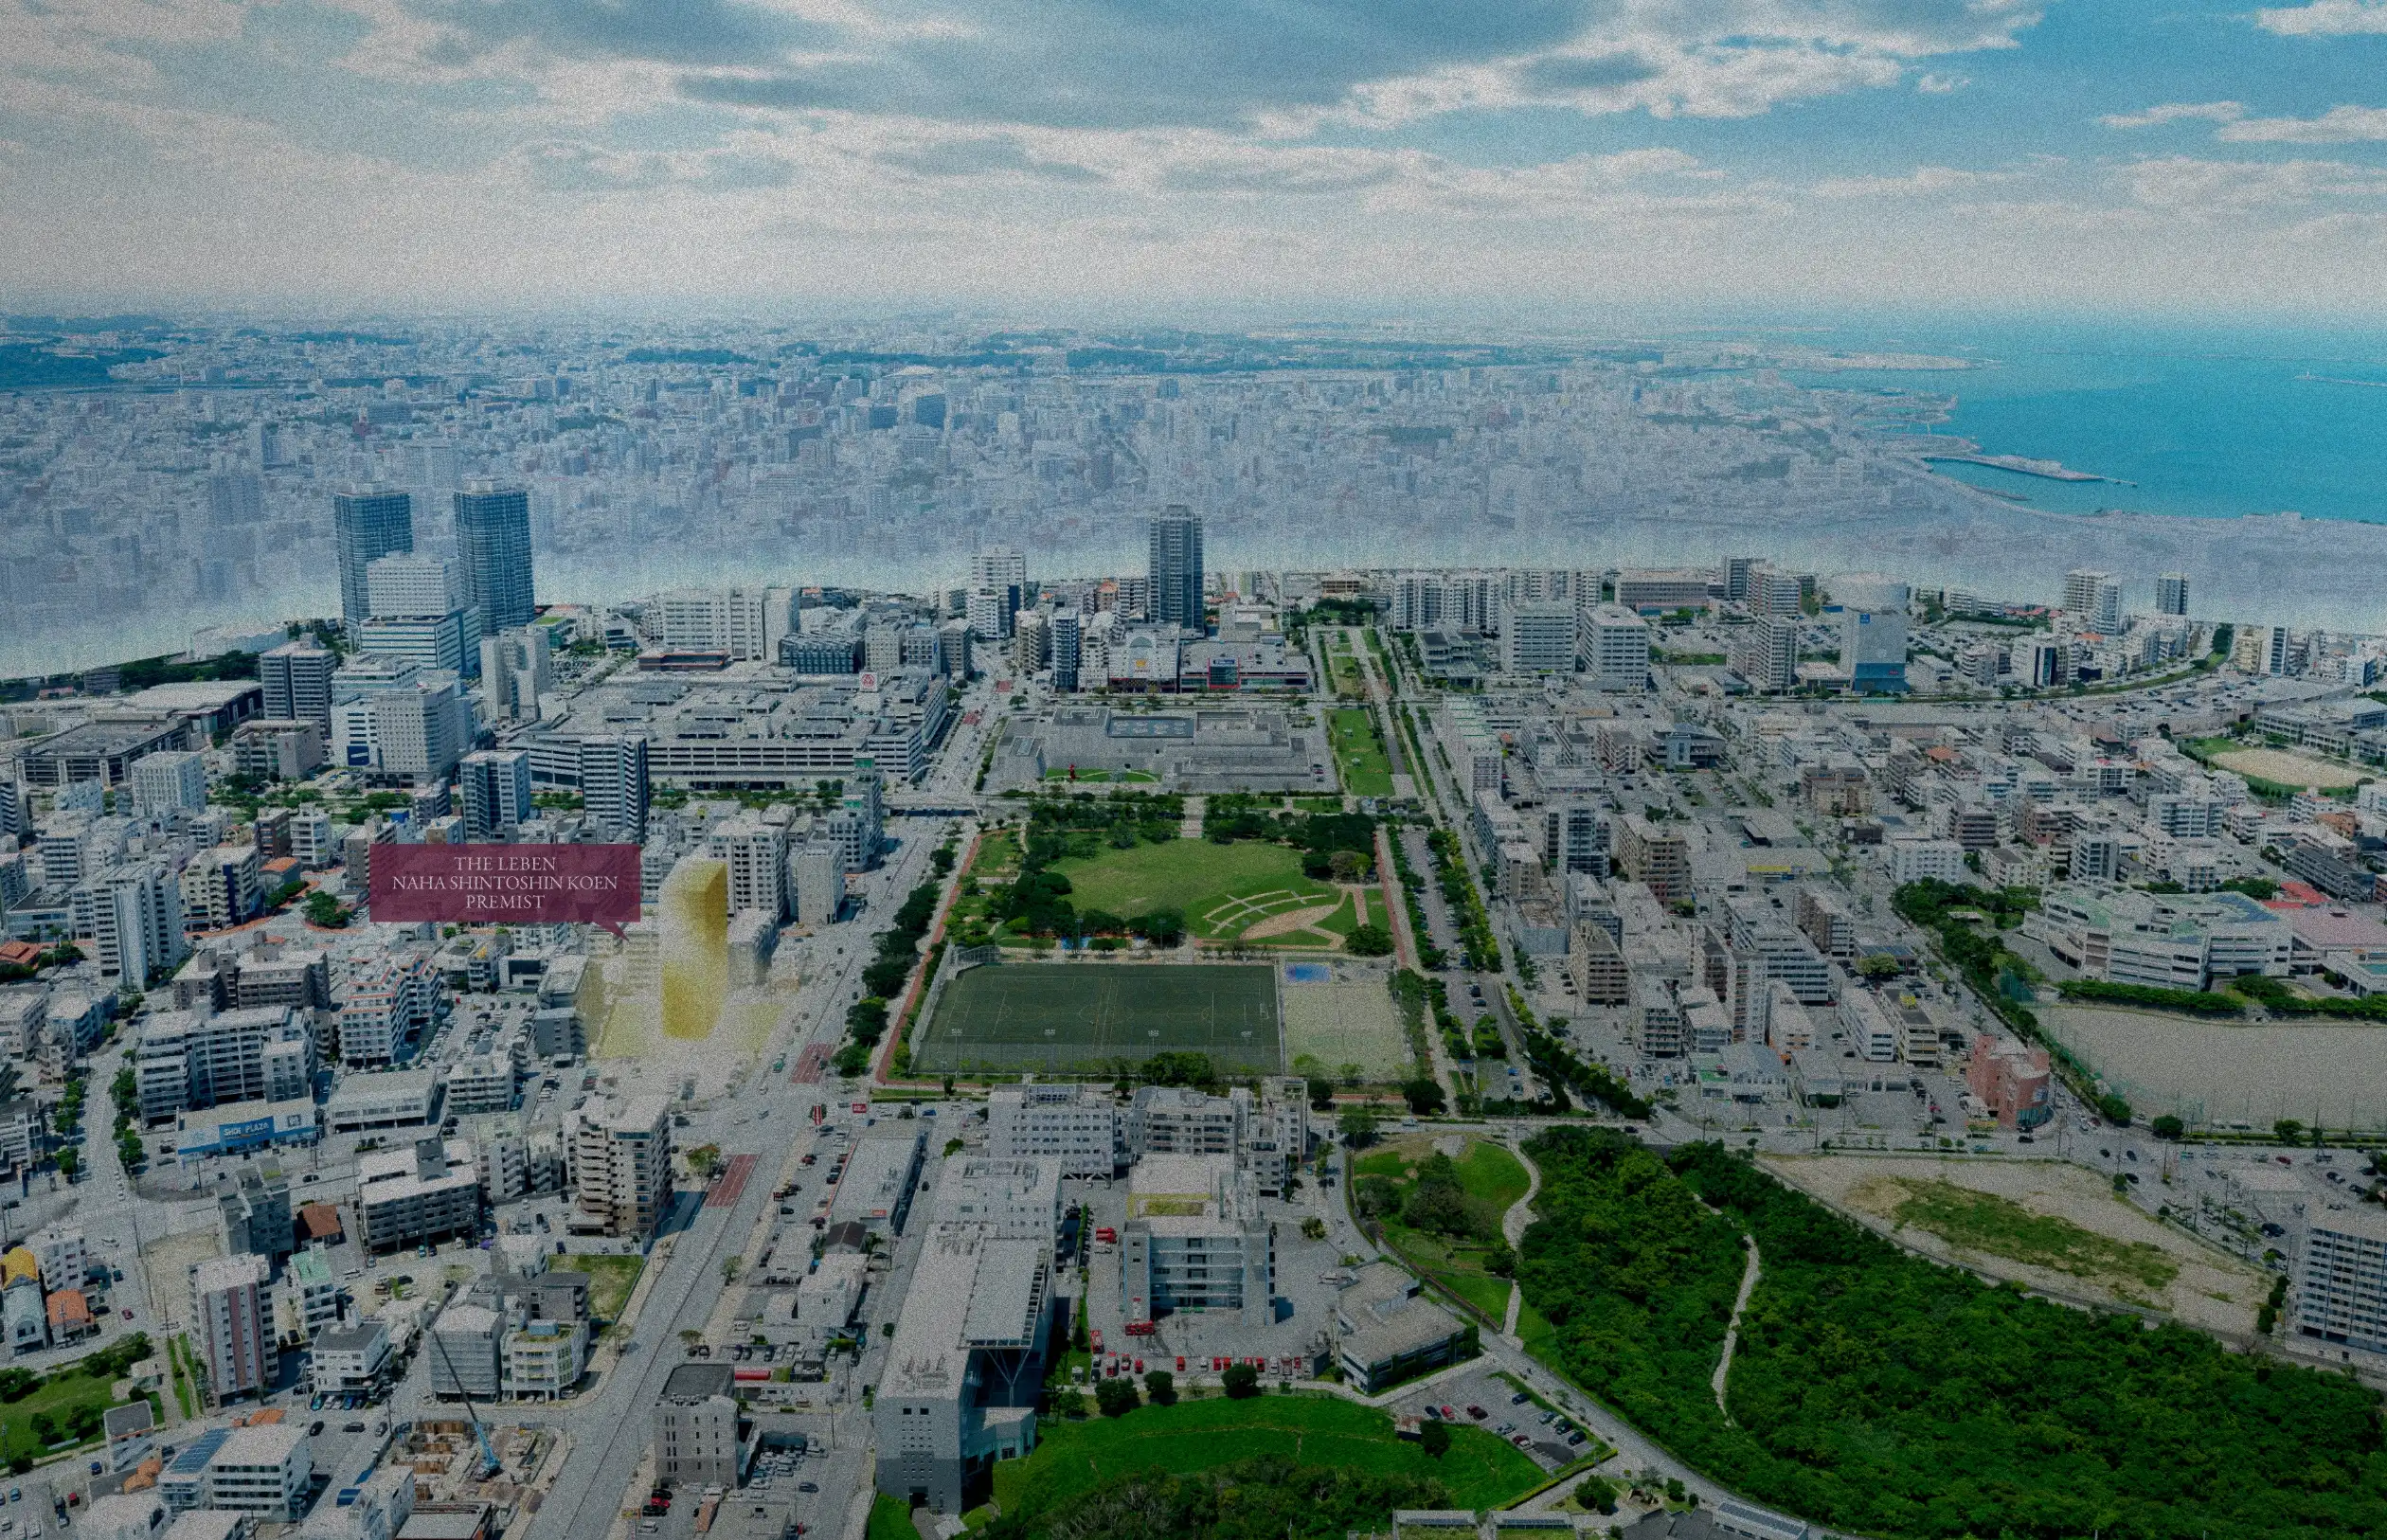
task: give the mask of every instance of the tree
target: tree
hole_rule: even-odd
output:
[[[2299,1142],[2305,1126],[2296,1119],[2280,1119],[2273,1124],[2273,1132],[2278,1142],[2288,1145],[2293,1145]]]
[[[1222,1377],[1225,1393],[1229,1399],[1246,1399],[1261,1394],[1259,1370],[1252,1365],[1237,1363],[1227,1368]]]
[[[2101,1116],[2116,1127],[2128,1127],[2132,1120],[2133,1111],[2127,1100],[2117,1093],[2107,1093],[2097,1099],[2096,1105]]]
[[[718,1145],[709,1143],[688,1150],[685,1157],[691,1173],[701,1180],[708,1180],[723,1162]]]
[[[1304,1239],[1314,1242],[1323,1240],[1327,1232],[1325,1222],[1318,1216],[1312,1215],[1304,1218],[1301,1225],[1301,1233]]]
[[[1355,1149],[1363,1148],[1373,1142],[1378,1135],[1379,1121],[1375,1110],[1371,1106],[1359,1105],[1344,1109],[1337,1119],[1337,1132],[1347,1145]]]
[[[1063,1388],[1051,1391],[1049,1398],[1051,1411],[1056,1415],[1070,1419],[1082,1419],[1086,1415],[1086,1399],[1082,1392],[1072,1388]]]
[[[1140,1399],[1132,1380],[1118,1378],[1099,1381],[1095,1391],[1096,1405],[1103,1415],[1113,1418],[1122,1417],[1140,1404]]]
[[[1155,1369],[1142,1376],[1146,1393],[1152,1405],[1162,1406],[1174,1405],[1176,1399],[1173,1372]]]
[[[1446,1108],[1446,1097],[1440,1083],[1428,1076],[1421,1076],[1402,1083],[1401,1091],[1412,1113],[1422,1117],[1441,1115]]]
[[[1393,940],[1389,929],[1372,922],[1355,926],[1346,940],[1346,950],[1353,956],[1366,958],[1377,958],[1391,955],[1393,949]]]
[[[1903,971],[1902,965],[1895,958],[1886,954],[1876,953],[1867,956],[1859,961],[1858,971],[1860,976],[1871,981],[1882,981],[1895,976]]]
[[[2174,1115],[2162,1115],[2152,1119],[2149,1125],[2151,1131],[2159,1139],[2177,1140],[2182,1137],[2185,1125],[2182,1119]]]
[[[1439,1459],[1448,1453],[1452,1440],[1448,1425],[1439,1419],[1428,1419],[1420,1431],[1420,1447],[1428,1458]]]
[[[66,1148],[59,1151],[56,1156],[57,1169],[71,1183],[80,1170],[80,1155],[74,1148]]]

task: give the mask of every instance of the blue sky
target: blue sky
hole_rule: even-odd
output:
[[[1997,308],[2380,319],[2387,270],[2387,0],[2320,0],[2270,8],[2136,0],[0,0],[0,298],[473,309],[652,303],[823,308],[926,303],[1111,312],[1298,307],[1591,318],[1641,307]]]

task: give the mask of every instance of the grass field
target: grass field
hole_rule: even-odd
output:
[[[1179,839],[1058,861],[1051,868],[1069,881],[1073,906],[1131,918],[1167,907],[1182,913],[1193,935],[1201,940],[1271,940],[1280,945],[1331,947],[1337,943],[1321,936],[1294,933],[1270,937],[1270,919],[1301,910],[1323,910],[1310,922],[1320,929],[1346,936],[1358,921],[1350,900],[1338,887],[1302,876],[1301,853],[1287,847],[1255,840],[1220,845],[1204,840]]]
[[[2271,748],[2234,748],[2212,755],[2216,766],[2248,777],[2294,789],[2316,787],[2324,790],[2351,788],[2369,777],[2360,769],[2350,764]]]
[[[1510,1291],[1510,1280],[1493,1275],[1486,1266],[1493,1241],[1500,1236],[1500,1216],[1529,1190],[1531,1178],[1519,1159],[1503,1145],[1472,1137],[1454,1162],[1479,1234],[1463,1239],[1412,1229],[1394,1217],[1383,1221],[1386,1242],[1419,1273],[1450,1291],[1497,1324],[1503,1320]],[[1405,1198],[1418,1166],[1438,1142],[1434,1135],[1407,1137],[1359,1158],[1355,1168],[1355,1178],[1387,1177],[1400,1185]]]
[[[2154,1291],[2167,1286],[2181,1269],[2160,1247],[2146,1243],[2118,1241],[2093,1233],[2061,1217],[2035,1212],[2007,1198],[1943,1182],[1899,1181],[1891,1212],[1896,1225],[1924,1229],[1958,1246],[2088,1279],[2117,1278]]]
[[[1390,1415],[1336,1397],[1265,1395],[1246,1400],[1206,1399],[1165,1407],[1145,1406],[1118,1419],[1040,1422],[1041,1443],[1031,1457],[996,1467],[995,1497],[1006,1513],[1041,1511],[1121,1475],[1148,1469],[1186,1474],[1265,1455],[1290,1458],[1299,1464],[1430,1477],[1449,1489],[1452,1507],[1484,1510],[1514,1500],[1540,1482],[1543,1474],[1534,1462],[1493,1434],[1470,1425],[1453,1426],[1451,1447],[1439,1460],[1427,1456],[1416,1442],[1396,1438]]]
[[[1157,1052],[1188,1050],[1207,1053],[1220,1068],[1265,1074],[1281,1073],[1283,1057],[1274,976],[1267,965],[1214,964],[1167,966],[1006,964],[969,970],[946,983],[933,1018],[915,1045],[914,1065],[927,1072],[1036,1069],[1053,1073],[1098,1072],[1119,1058],[1141,1059]]]
[[[0,1407],[0,1459],[12,1459],[21,1455],[36,1459],[44,1458],[51,1447],[34,1430],[33,1420],[37,1414],[47,1417],[56,1444],[63,1447],[70,1441],[69,1419],[78,1407],[88,1406],[101,1412],[117,1403],[111,1399],[112,1379],[81,1374],[59,1376],[54,1370],[48,1381],[22,1399]],[[91,1438],[77,1442],[96,1442],[98,1435],[96,1421]]]
[[[1389,759],[1370,714],[1365,708],[1339,708],[1331,713],[1329,725],[1336,758],[1345,790],[1355,797],[1391,797],[1392,785]]]
[[[1125,850],[1105,850],[1091,858],[1070,858],[1055,863],[1052,869],[1070,881],[1072,904],[1079,909],[1098,909],[1129,918],[1161,908],[1176,908],[1192,922],[1225,896],[1237,891],[1302,886],[1299,853],[1286,847],[1250,840],[1222,845],[1203,840],[1179,839]]]
[[[643,1257],[598,1253],[574,1253],[563,1258],[569,1269],[586,1273],[590,1280],[589,1314],[597,1319],[610,1323],[619,1319],[645,1262]]]

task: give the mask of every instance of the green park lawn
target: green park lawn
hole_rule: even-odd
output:
[[[1262,1456],[1288,1458],[1302,1465],[1430,1477],[1449,1489],[1453,1507],[1479,1509],[1501,1506],[1538,1484],[1543,1473],[1529,1458],[1484,1429],[1455,1425],[1450,1449],[1437,1460],[1413,1442],[1397,1439],[1389,1414],[1334,1397],[1268,1394],[1243,1400],[1211,1398],[1166,1406],[1142,1406],[1120,1418],[1040,1422],[1041,1443],[1031,1457],[996,1467],[995,1497],[1005,1512],[1042,1511],[1123,1474],[1142,1469],[1189,1474]]]
[[[1528,1191],[1531,1178],[1522,1164],[1504,1145],[1472,1139],[1455,1165],[1481,1233],[1466,1238],[1418,1231],[1391,1216],[1382,1221],[1385,1240],[1410,1266],[1498,1324],[1503,1320],[1510,1293],[1510,1280],[1492,1274],[1487,1267],[1492,1242],[1500,1237],[1499,1217]],[[1355,1168],[1355,1178],[1388,1177],[1399,1184],[1406,1199],[1417,1163],[1430,1145],[1406,1141],[1361,1156]],[[1550,1330],[1537,1316],[1533,1321],[1520,1320],[1520,1333],[1530,1338]]]
[[[1301,853],[1287,847],[1251,840],[1221,845],[1203,840],[1179,839],[1056,862],[1051,868],[1069,881],[1072,906],[1131,918],[1161,908],[1174,908],[1183,913],[1193,933],[1207,939],[1224,939],[1262,916],[1238,905],[1239,923],[1206,924],[1204,918],[1238,897],[1273,907],[1292,907],[1293,898],[1272,903],[1264,895],[1291,894],[1309,904],[1323,904],[1336,896],[1336,889],[1302,876]]]
[[[1359,797],[1390,797],[1393,791],[1389,759],[1369,712],[1363,708],[1341,708],[1332,711],[1328,726],[1345,791]]]
[[[909,1505],[901,1499],[881,1493],[874,1496],[866,1525],[866,1540],[918,1540],[919,1532],[911,1520]]]

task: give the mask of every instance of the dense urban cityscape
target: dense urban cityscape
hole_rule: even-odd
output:
[[[2370,1152],[2386,1128],[2387,639],[2213,600],[2191,569],[2016,568],[1965,587],[1922,571],[1820,571],[1771,550],[1660,565],[1280,565],[1233,494],[1239,453],[1190,397],[1372,402],[1380,378],[1252,373],[961,388],[885,358],[838,380],[509,381],[518,448],[409,439],[423,381],[314,385],[312,423],[224,407],[227,395],[12,395],[8,410],[116,461],[153,410],[224,439],[184,537],[201,584],[320,593],[322,612],[9,685],[0,713],[5,1384],[6,1507],[29,1534],[469,1540],[505,1536],[1097,1533],[1210,1467],[1385,1534],[2286,1533],[2376,1532],[2368,1452],[2387,1368],[2387,1239]],[[1501,361],[1405,374],[1398,393],[1463,408],[1467,430],[1373,425],[1374,473],[1432,522],[1549,504],[1530,466],[1482,480],[1499,396],[1705,411],[1693,385],[1591,385],[1558,364]],[[639,916],[625,925],[377,916],[408,847],[631,847]],[[727,548],[750,522],[828,537],[918,582],[845,587],[745,554],[746,573],[603,600],[582,552]],[[2039,1415],[2019,1363],[2042,1359],[2072,1394],[2172,1395],[2171,1409],[2072,1430],[2094,1468],[1971,1440],[1959,1412]],[[714,468],[717,501],[663,511],[596,477],[646,460]],[[111,593],[12,563],[20,636]],[[1853,449],[1769,483],[1883,490],[1884,459]],[[978,454],[969,517],[1018,541],[974,543],[926,489]],[[2164,1485],[2190,1437],[2230,1451],[2226,1482]],[[805,490],[883,450],[867,498]],[[1134,556],[1073,564],[1068,543],[1118,546],[1133,508]],[[124,542],[69,510],[58,483],[54,534]],[[1750,448],[1722,419],[1702,425],[1721,467]],[[1891,1448],[1965,1450],[1963,1476]],[[726,468],[767,441],[746,499]],[[130,542],[124,604],[155,582]]]

